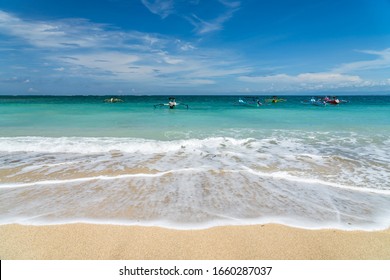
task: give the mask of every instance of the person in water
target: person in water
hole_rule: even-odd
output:
[[[170,109],[173,109],[177,104],[175,100],[175,98],[171,98],[173,97],[169,98],[169,100],[168,105]]]

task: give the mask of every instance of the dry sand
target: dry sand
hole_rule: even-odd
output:
[[[228,259],[234,260],[245,259],[267,259],[282,260],[297,259],[302,260],[319,259],[348,259],[352,260],[363,259],[379,259],[390,260],[390,230],[373,232],[326,230],[305,230],[276,225],[235,226],[217,227],[204,230],[175,230],[152,227],[124,226],[79,224],[69,224],[52,226],[34,226],[6,225],[0,226],[0,259],[89,259],[93,260],[102,259],[119,259],[138,260],[161,259],[167,260]]]

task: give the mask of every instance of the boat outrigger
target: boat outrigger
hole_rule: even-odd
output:
[[[301,102],[302,104],[318,106],[325,106],[329,104],[332,105],[337,105],[349,102],[346,100],[340,100],[335,96],[334,96],[331,98],[330,99],[327,95],[326,97],[318,97],[314,98],[313,96],[310,100],[311,101],[303,101]]]
[[[115,103],[124,102],[122,99],[118,98],[116,98],[112,97],[112,98],[105,99],[104,102],[109,103]]]
[[[162,103],[154,105],[154,108],[167,106],[171,109],[173,109],[177,106],[185,106],[187,110],[190,107],[186,104],[181,103],[177,103],[175,97],[169,97],[168,99],[168,103]]]
[[[306,105],[321,106],[325,106],[327,105],[326,101],[325,101],[321,98],[317,98],[317,99],[313,97],[308,101],[302,101],[301,103]]]
[[[337,98],[339,97],[334,96],[331,98],[330,99],[327,95],[323,100],[327,103],[333,105],[338,105],[342,103],[346,103],[349,101],[345,100],[341,100]]]
[[[271,98],[265,99],[265,102],[275,103],[284,102],[288,100],[281,98],[276,97],[278,96],[274,96]]]
[[[258,107],[264,105],[260,102],[259,98],[255,97],[239,97],[238,101],[238,105],[245,106],[254,107]]]

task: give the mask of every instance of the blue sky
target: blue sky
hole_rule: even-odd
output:
[[[265,94],[270,93],[289,94],[337,91],[342,92],[381,92],[390,90],[390,0],[234,0],[7,0],[0,0],[0,94],[228,94]]]

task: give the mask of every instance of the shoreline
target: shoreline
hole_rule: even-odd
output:
[[[273,224],[241,226],[224,226],[198,230],[178,230],[154,227],[86,224],[75,224],[32,226],[9,224],[0,226],[0,259],[5,260],[21,259],[26,260],[38,259],[47,260],[53,259],[64,260],[158,260],[243,260],[247,259],[294,260],[390,260],[390,229],[379,231],[345,231],[332,229],[320,230],[311,230],[288,227],[283,225]]]

